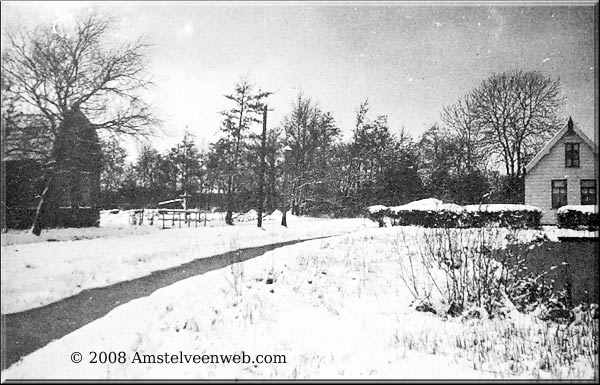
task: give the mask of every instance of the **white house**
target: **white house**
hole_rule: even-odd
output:
[[[598,195],[598,146],[574,125],[570,117],[568,122],[541,150],[526,166],[525,183],[525,204],[539,207],[543,212],[541,224],[556,224],[556,213],[558,208],[565,205],[597,205],[599,200]]]

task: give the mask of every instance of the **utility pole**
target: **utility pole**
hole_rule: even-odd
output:
[[[283,175],[282,196],[283,200],[282,201],[282,214],[281,225],[287,228],[287,196],[286,198],[287,192],[287,155],[292,149],[287,144],[282,150],[283,155],[282,170]]]
[[[260,159],[261,163],[260,170],[259,183],[259,187],[258,196],[259,194],[257,226],[260,228],[262,227],[262,223],[264,207],[264,180],[266,168],[266,148],[267,114],[267,106],[265,103],[263,110],[263,124],[261,140],[261,148]]]

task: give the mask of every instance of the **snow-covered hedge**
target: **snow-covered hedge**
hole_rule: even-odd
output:
[[[370,219],[378,222],[381,228],[386,225],[386,219],[393,225],[414,225],[426,227],[480,227],[488,225],[493,225],[503,227],[522,228],[539,227],[542,211],[537,207],[526,205],[507,205],[497,204],[460,206],[455,204],[445,203],[437,199],[429,198],[401,206],[389,207],[381,205],[369,206],[368,211]]]
[[[491,224],[497,225],[501,227],[524,228],[539,227],[542,213],[540,209],[534,206],[529,205],[509,204],[489,204],[485,205],[470,205],[464,206],[465,210],[464,219],[465,224],[469,227],[479,227]]]
[[[567,205],[558,209],[557,214],[558,227],[565,228],[576,229],[581,226],[586,227],[591,231],[596,231],[599,227],[600,218],[598,212],[598,206],[594,205]]]
[[[384,227],[385,223],[384,219],[389,217],[389,212],[390,214],[388,207],[381,205],[375,205],[367,208],[368,216],[370,219],[379,223],[379,227]]]

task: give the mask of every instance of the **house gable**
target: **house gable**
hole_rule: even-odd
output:
[[[559,188],[554,195],[553,185],[563,185],[565,203],[571,205],[582,205],[582,180],[595,180],[598,186],[597,172],[598,166],[598,148],[588,137],[575,127],[574,128],[571,121],[553,137],[527,166],[525,177],[525,203],[538,207],[543,211],[542,224],[556,224],[556,207],[555,200],[564,199],[559,196]],[[566,145],[571,143],[579,143],[579,164],[570,166],[566,162]],[[600,201],[598,195],[596,201]]]
[[[573,133],[579,137],[586,145],[590,147],[594,154],[598,154],[598,146],[584,133],[576,127],[574,125],[571,117],[569,117],[568,123],[550,139],[550,140],[526,166],[526,174],[530,172],[545,156],[549,154],[554,147],[563,137],[569,133]]]

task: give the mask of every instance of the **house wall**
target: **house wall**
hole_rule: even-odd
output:
[[[599,190],[597,172],[598,168],[598,157],[588,145],[575,133],[567,133],[556,143],[546,156],[541,159],[525,176],[525,203],[539,207],[543,212],[541,224],[556,224],[556,209],[552,209],[551,180],[556,179],[567,179],[567,201],[569,205],[581,205],[580,179],[596,179],[597,194]],[[563,145],[567,143],[580,143],[580,167],[574,168],[565,167],[565,149]]]

